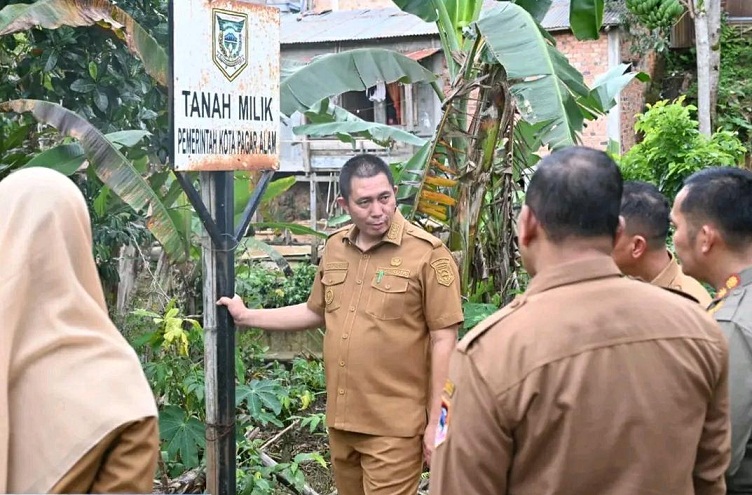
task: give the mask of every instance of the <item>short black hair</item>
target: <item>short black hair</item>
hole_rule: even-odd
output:
[[[684,214],[692,227],[699,229],[702,224],[709,222],[719,229],[727,245],[733,250],[747,249],[752,241],[752,171],[731,167],[711,167],[694,173],[684,181],[686,195],[679,210]]]
[[[394,187],[394,179],[390,168],[384,160],[377,156],[370,154],[359,154],[348,160],[343,166],[340,172],[339,179],[340,194],[346,201],[350,198],[352,177],[366,178],[373,177],[379,174],[385,174],[391,186]]]
[[[642,235],[647,240],[648,249],[652,250],[665,249],[666,239],[668,235],[670,223],[670,207],[668,199],[652,184],[640,181],[625,181],[621,201],[621,214],[625,220],[627,233]]]
[[[589,238],[603,236],[615,237],[619,222],[619,214],[623,183],[621,173],[615,162],[604,152],[585,147],[577,146],[555,151],[541,161],[531,180],[527,190],[525,203],[531,209],[552,242],[560,242],[570,237]]]

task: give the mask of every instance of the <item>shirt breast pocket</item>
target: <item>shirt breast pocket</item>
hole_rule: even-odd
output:
[[[409,279],[394,275],[387,275],[379,276],[377,273],[372,282],[366,312],[370,315],[381,320],[392,320],[401,318],[404,313],[406,294],[409,287]]]
[[[343,295],[343,289],[347,274],[347,270],[326,271],[325,269],[321,281],[324,288],[325,310],[327,312],[333,311],[341,307]]]

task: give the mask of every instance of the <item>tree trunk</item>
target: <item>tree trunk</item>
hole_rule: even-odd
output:
[[[708,32],[710,48],[710,115],[711,125],[715,121],[720,71],[720,66],[721,46],[720,42],[721,32],[721,0],[705,0],[707,15]]]
[[[698,88],[698,117],[700,133],[710,136],[711,132],[711,54],[707,14],[704,8],[695,12],[694,19],[696,42],[697,72]]]

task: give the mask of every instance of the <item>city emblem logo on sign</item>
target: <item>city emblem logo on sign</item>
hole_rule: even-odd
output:
[[[216,65],[229,81],[234,80],[248,65],[248,15],[221,9],[213,9],[213,60]]]

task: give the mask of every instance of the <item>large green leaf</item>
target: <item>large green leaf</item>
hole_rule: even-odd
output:
[[[602,24],[604,8],[604,0],[570,0],[570,26],[577,39],[582,40],[594,40],[598,38]]]
[[[380,82],[389,83],[397,82],[406,83],[432,82],[437,79],[436,75],[426,69],[419,63],[399,53],[384,49],[355,49],[318,58],[282,81],[280,89],[280,101],[282,113],[288,116],[297,111],[304,112],[324,99],[350,91],[364,91]]]
[[[76,27],[97,25],[112,30],[118,38],[124,41],[131,52],[143,61],[145,71],[163,86],[167,86],[168,56],[163,47],[128,14],[120,8],[105,0],[39,0],[33,3],[8,5],[0,13],[0,35],[27,30],[37,26],[47,29],[56,29],[62,26]]]
[[[104,135],[87,121],[76,114],[57,104],[44,101],[23,99],[0,103],[0,111],[12,111],[18,113],[30,112],[38,121],[54,126],[63,135],[76,138],[86,152],[87,157],[97,176],[122,200],[136,211],[143,211],[147,216],[147,226],[161,244],[168,256],[175,261],[183,261],[187,255],[180,233],[167,209],[153,190],[128,161]]]
[[[438,14],[431,0],[392,0],[401,10],[417,16],[427,22],[435,22],[438,18]]]
[[[576,137],[582,126],[582,114],[571,92],[582,93],[586,87],[580,84],[582,77],[563,57],[556,56],[557,51],[544,39],[531,15],[521,7],[512,3],[502,2],[500,6],[488,12],[477,23],[491,53],[504,67],[512,84],[509,89],[516,101],[518,109],[523,119],[532,124],[544,122],[550,123],[541,137],[543,143],[554,149],[574,145]]]
[[[53,169],[67,176],[71,175],[82,166],[86,159],[83,147],[77,143],[63,144],[47,150],[37,155],[26,163],[22,168],[33,167],[41,167]]]
[[[422,146],[427,140],[398,128],[378,123],[363,121],[348,121],[344,122],[319,123],[294,127],[293,132],[297,135],[305,134],[312,137],[335,136],[341,141],[355,143],[355,136],[370,139],[382,146],[389,146],[395,141],[408,143],[417,146]]]
[[[281,413],[282,405],[278,397],[282,390],[279,384],[272,380],[254,380],[246,385],[241,385],[236,387],[236,404],[239,405],[245,401],[251,415],[255,417],[259,415],[264,407],[278,415]]]
[[[535,20],[540,23],[548,12],[552,3],[552,0],[511,0],[516,4],[528,11]]]
[[[76,172],[86,161],[86,153],[83,147],[78,143],[70,143],[62,144],[44,151],[40,153],[27,162],[22,168],[31,167],[41,167],[50,168],[69,176]],[[122,146],[130,147],[135,145],[145,137],[151,135],[150,132],[142,130],[127,130],[106,134],[105,136],[118,150]],[[165,203],[168,205],[172,203]]]
[[[377,123],[367,122],[341,107],[333,104],[327,98],[318,102],[304,113],[306,119],[310,124],[294,127],[293,132],[297,135],[304,134],[310,136],[335,136],[342,141],[350,143],[355,142],[354,136],[372,140],[380,145],[388,147],[395,141],[404,142],[418,146],[422,146],[426,141],[412,134],[395,127]]]
[[[169,456],[174,459],[178,453],[182,462],[186,468],[193,468],[199,466],[198,452],[199,448],[205,448],[205,427],[203,423],[193,416],[188,416],[180,407],[173,405],[168,405],[159,412],[159,420],[160,436],[166,443],[166,450]]]
[[[616,105],[616,99],[619,94],[634,78],[641,82],[646,82],[650,80],[649,74],[641,72],[629,72],[630,64],[620,64],[610,69],[605,73],[596,78],[587,99],[580,102],[584,107],[592,107],[598,112],[605,113]]]

